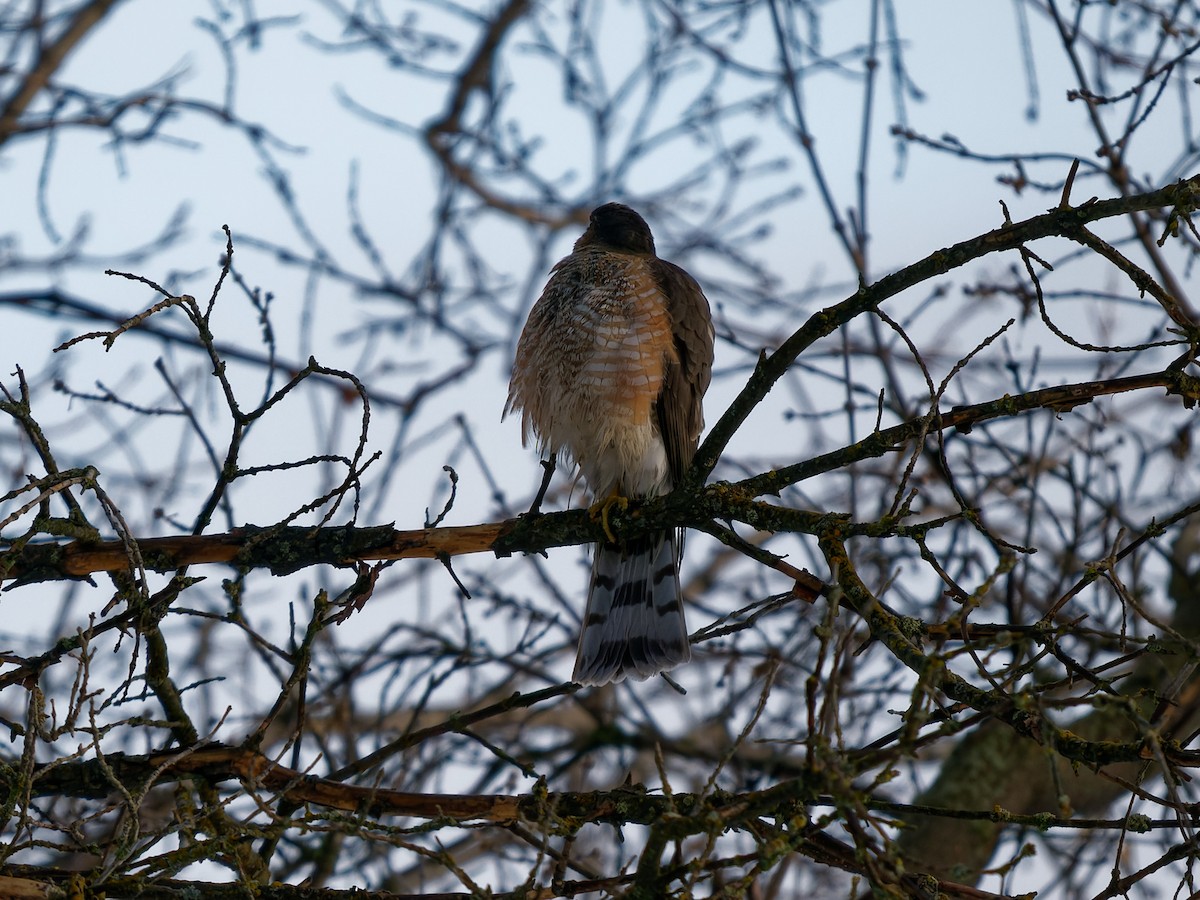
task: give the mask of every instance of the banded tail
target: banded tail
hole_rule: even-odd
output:
[[[582,684],[598,685],[621,681],[627,676],[641,681],[691,659],[680,586],[678,539],[674,531],[629,542],[624,548],[601,542],[595,550],[588,598],[572,681]]]

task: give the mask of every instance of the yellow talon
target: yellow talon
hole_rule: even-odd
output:
[[[629,504],[629,498],[619,495],[615,489],[608,496],[592,505],[588,510],[592,521],[600,520],[605,534],[610,543],[616,544],[617,540],[609,524],[609,517],[610,511],[615,505],[623,511],[627,509]]]

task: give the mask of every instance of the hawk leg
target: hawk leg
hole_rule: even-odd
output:
[[[592,505],[589,509],[589,515],[592,521],[600,521],[606,537],[611,544],[618,544],[617,539],[610,527],[609,520],[610,511],[614,506],[618,507],[623,511],[627,509],[629,504],[629,499],[619,494],[615,487],[608,496]]]
[[[540,514],[540,508],[545,498],[551,480],[556,468],[556,458],[552,456],[548,459],[542,460],[541,464],[544,470],[543,477],[538,491],[535,498],[526,515],[531,516]]]

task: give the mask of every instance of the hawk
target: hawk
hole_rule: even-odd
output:
[[[545,289],[532,308],[517,345],[505,413],[520,411],[524,445],[534,435],[540,451],[572,460],[587,483],[594,500],[593,513],[630,498],[650,498],[670,491],[692,462],[703,425],[702,398],[711,380],[714,338],[709,305],[697,281],[681,268],[657,257],[651,231],[640,215],[627,206],[611,202],[595,209],[571,254],[555,265]],[[683,533],[670,531],[621,542],[614,541],[604,516],[607,539],[596,546],[573,678],[577,683],[599,685],[629,677],[642,680],[686,662],[690,657],[679,576]]]

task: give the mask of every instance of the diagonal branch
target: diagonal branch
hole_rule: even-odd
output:
[[[41,50],[36,65],[27,75],[0,111],[0,146],[4,143],[17,131],[18,120],[41,90],[43,90],[69,54],[76,46],[111,10],[119,0],[93,0],[77,11],[61,35],[51,44]]]
[[[758,405],[804,350],[848,322],[907,289],[941,275],[991,253],[1017,249],[1031,241],[1054,236],[1073,237],[1088,223],[1144,210],[1168,207],[1189,211],[1200,207],[1200,175],[1145,194],[1087,203],[1077,207],[1058,207],[1045,214],[994,230],[934,252],[922,260],[858,289],[854,294],[836,305],[815,313],[773,353],[762,356],[743,389],[712,429],[696,454],[693,468],[683,483],[687,487],[702,482],[713,469],[725,447],[754,408]]]

